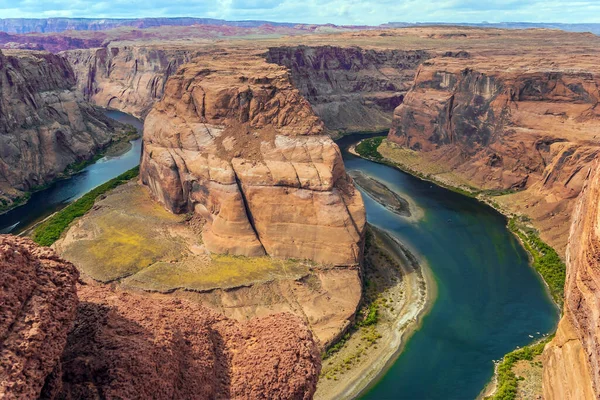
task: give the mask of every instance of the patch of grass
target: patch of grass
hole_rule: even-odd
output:
[[[533,259],[532,265],[548,285],[551,294],[555,302],[562,307],[564,296],[564,288],[566,277],[566,268],[565,264],[558,255],[555,250],[540,239],[538,233],[533,229],[529,228],[523,224],[527,220],[517,217],[512,217],[508,224],[509,229],[517,235],[521,240],[525,248],[531,255]]]
[[[32,235],[32,239],[41,246],[49,246],[59,239],[62,234],[71,223],[77,218],[81,217],[91,209],[97,197],[113,189],[137,176],[139,172],[139,167],[136,167],[118,176],[99,186],[86,194],[54,215],[34,229]]]
[[[383,135],[379,137],[375,137],[366,139],[361,141],[356,147],[356,152],[362,156],[368,158],[379,160],[383,159],[383,157],[377,150],[380,145],[385,138]]]
[[[532,361],[534,357],[541,355],[545,346],[551,339],[551,337],[544,339],[544,340],[506,354],[503,360],[498,366],[497,371],[497,389],[494,395],[486,398],[486,399],[497,400],[515,400],[517,393],[517,387],[519,379],[513,371],[513,368],[517,362],[523,360]]]

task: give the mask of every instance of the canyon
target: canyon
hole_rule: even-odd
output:
[[[2,153],[0,157],[0,200],[5,208],[23,199],[27,192],[49,183],[62,176],[68,166],[88,160],[115,140],[125,129],[88,103],[74,89],[76,82],[74,73],[67,60],[59,56],[43,52],[15,51],[6,51],[0,54],[0,133]]]
[[[256,328],[266,344],[272,332],[267,326],[294,326],[298,336],[287,334],[304,350],[303,376],[285,397],[310,392],[319,372],[312,340],[321,350],[341,336],[354,320],[362,293],[361,270],[366,219],[362,197],[345,171],[339,149],[331,138],[349,132],[391,129],[379,152],[429,179],[489,197],[507,214],[527,216],[542,238],[568,259],[565,311],[556,336],[544,353],[544,391],[546,398],[593,398],[598,396],[597,267],[594,261],[598,175],[594,164],[600,148],[597,136],[600,65],[597,36],[544,30],[509,31],[453,27],[371,30],[301,36],[222,41],[196,36],[183,43],[180,38],[78,43],[82,48],[55,54],[9,50],[0,60],[2,92],[22,83],[4,95],[0,110],[15,110],[5,116],[7,149],[18,149],[3,156],[7,201],[60,175],[70,163],[88,159],[111,141],[116,128],[91,105],[118,109],[145,119],[140,181],[98,202],[99,207],[73,225],[56,247],[59,254],[75,263],[88,282],[77,290],[82,301],[101,304],[77,313],[96,334],[111,340],[115,336],[98,322],[120,317],[102,310],[110,309],[150,332],[159,331],[167,344],[184,355],[188,346],[206,347],[207,335],[182,348],[157,320],[145,320],[128,308],[165,312],[178,329],[206,331],[225,324],[236,332]],[[106,247],[116,227],[158,215],[153,200],[180,219],[162,213],[156,229],[184,243],[185,257],[173,256],[167,251],[122,274],[98,274],[98,254],[79,256],[86,246]],[[226,254],[248,263],[266,256],[276,259],[311,260],[289,276],[256,279],[229,287],[215,285],[199,289],[196,283],[158,281],[157,264],[180,268],[208,268],[207,254]],[[60,340],[67,342],[67,352],[54,351],[51,364],[62,354],[63,364],[77,369],[79,348],[88,342],[62,328]],[[211,393],[236,393],[235,381],[256,379],[249,369],[244,378],[208,388]],[[212,361],[197,368],[204,376],[225,367]],[[231,364],[246,344],[231,338]],[[191,327],[185,317],[200,309],[199,302],[208,307]],[[31,155],[29,164],[15,164],[18,155],[33,154],[43,153],[40,163]],[[264,316],[266,322],[238,322],[251,328],[240,328],[228,318],[244,321]],[[80,381],[62,386],[73,393],[84,390]],[[16,123],[32,115],[36,122],[24,127]],[[109,353],[119,369],[125,356]],[[12,100],[16,93],[30,93],[16,105]],[[97,282],[113,282],[114,293]],[[129,390],[139,390],[129,382],[120,382]],[[14,138],[32,137],[17,146]],[[127,209],[134,200],[141,211]],[[332,312],[327,304],[344,304]],[[42,82],[39,71],[53,78]],[[281,318],[280,310],[297,314]],[[240,357],[259,357],[242,351]],[[98,360],[92,368],[105,368]],[[283,300],[270,298],[275,291]]]

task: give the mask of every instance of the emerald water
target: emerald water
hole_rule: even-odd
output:
[[[62,208],[96,187],[132,168],[139,165],[142,144],[140,138],[131,142],[133,147],[123,155],[112,157],[104,157],[69,178],[56,181],[48,187],[32,194],[27,203],[0,215],[0,233],[10,233],[17,234]],[[143,129],[143,125],[141,121],[130,115],[114,110],[106,110],[105,114],[109,117],[121,122],[133,125],[141,133]]]
[[[347,152],[347,147],[366,136],[349,136],[338,141],[347,170],[359,170],[378,180],[401,195],[409,197],[425,211],[424,219],[414,223],[391,212],[363,193],[369,223],[387,231],[399,239],[430,268],[437,284],[437,296],[429,313],[423,318],[421,326],[408,341],[404,350],[383,376],[360,396],[365,399],[474,399],[493,375],[493,362],[517,347],[531,343],[535,339],[552,331],[558,322],[559,312],[551,300],[539,275],[530,267],[527,253],[506,227],[506,219],[493,209],[475,200],[419,179],[390,167],[356,157]]]

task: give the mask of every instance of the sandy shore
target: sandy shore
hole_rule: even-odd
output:
[[[370,266],[372,270],[366,272],[370,288],[377,286],[379,291],[376,295],[376,302],[381,305],[379,309],[379,320],[374,326],[360,328],[352,333],[340,351],[324,361],[322,375],[318,384],[315,399],[327,399],[354,398],[367,389],[391,366],[403,349],[408,339],[418,328],[422,317],[429,309],[435,297],[435,284],[432,276],[426,265],[415,258],[400,242],[384,231],[371,227],[377,246],[376,255],[368,250],[367,260],[379,264]],[[375,282],[374,276],[378,276],[381,281]]]

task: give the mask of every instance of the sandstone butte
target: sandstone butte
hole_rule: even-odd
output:
[[[487,190],[506,212],[529,215],[543,238],[562,254],[568,245],[568,232],[577,199],[587,181],[589,194],[595,183],[589,176],[599,147],[594,127],[598,125],[600,39],[593,35],[544,30],[509,31],[451,27],[420,27],[403,29],[352,31],[340,34],[225,41],[193,39],[187,44],[160,36],[157,42],[112,41],[100,49],[81,49],[62,53],[72,66],[78,91],[89,101],[99,106],[111,106],[146,117],[142,177],[157,199],[173,212],[194,212],[206,218],[203,236],[210,249],[248,255],[265,253],[285,257],[311,257],[320,261],[343,264],[360,259],[360,206],[333,145],[322,133],[391,127],[388,143],[380,149],[386,155],[405,155],[412,169],[451,185]],[[598,396],[597,287],[591,247],[577,237],[580,227],[574,226],[569,248],[565,312],[556,340],[547,348],[544,389],[547,396],[559,397]],[[314,199],[332,210],[325,219],[317,218],[321,206],[306,200]],[[582,198],[582,206],[592,210],[593,195]],[[561,379],[566,368],[580,372]],[[265,199],[274,207],[255,207]],[[300,233],[297,240],[291,240],[292,227]],[[575,381],[582,392],[571,392]],[[594,231],[589,221],[585,233]],[[294,212],[282,212],[290,204]],[[320,244],[317,239],[336,239]],[[343,241],[347,248],[339,253]]]
[[[290,314],[279,314],[241,324],[213,312],[197,304],[175,299],[158,300],[121,292],[91,283],[77,283],[79,274],[72,264],[61,259],[50,248],[40,248],[28,239],[2,235],[0,239],[0,275],[2,282],[0,293],[0,397],[5,398],[233,398],[255,399],[264,398],[310,399],[315,390],[320,367],[320,354],[310,331],[299,318]]]
[[[202,235],[204,242],[211,252],[253,256],[269,255],[284,258],[310,259],[320,263],[339,265],[354,265],[361,261],[365,222],[365,212],[361,196],[346,174],[339,149],[328,136],[323,134],[323,124],[314,114],[309,104],[292,85],[287,70],[253,56],[216,54],[209,59],[184,66],[167,81],[164,96],[145,118],[144,145],[140,173],[142,182],[149,186],[155,197],[170,210],[177,213],[194,212],[207,219]]]

